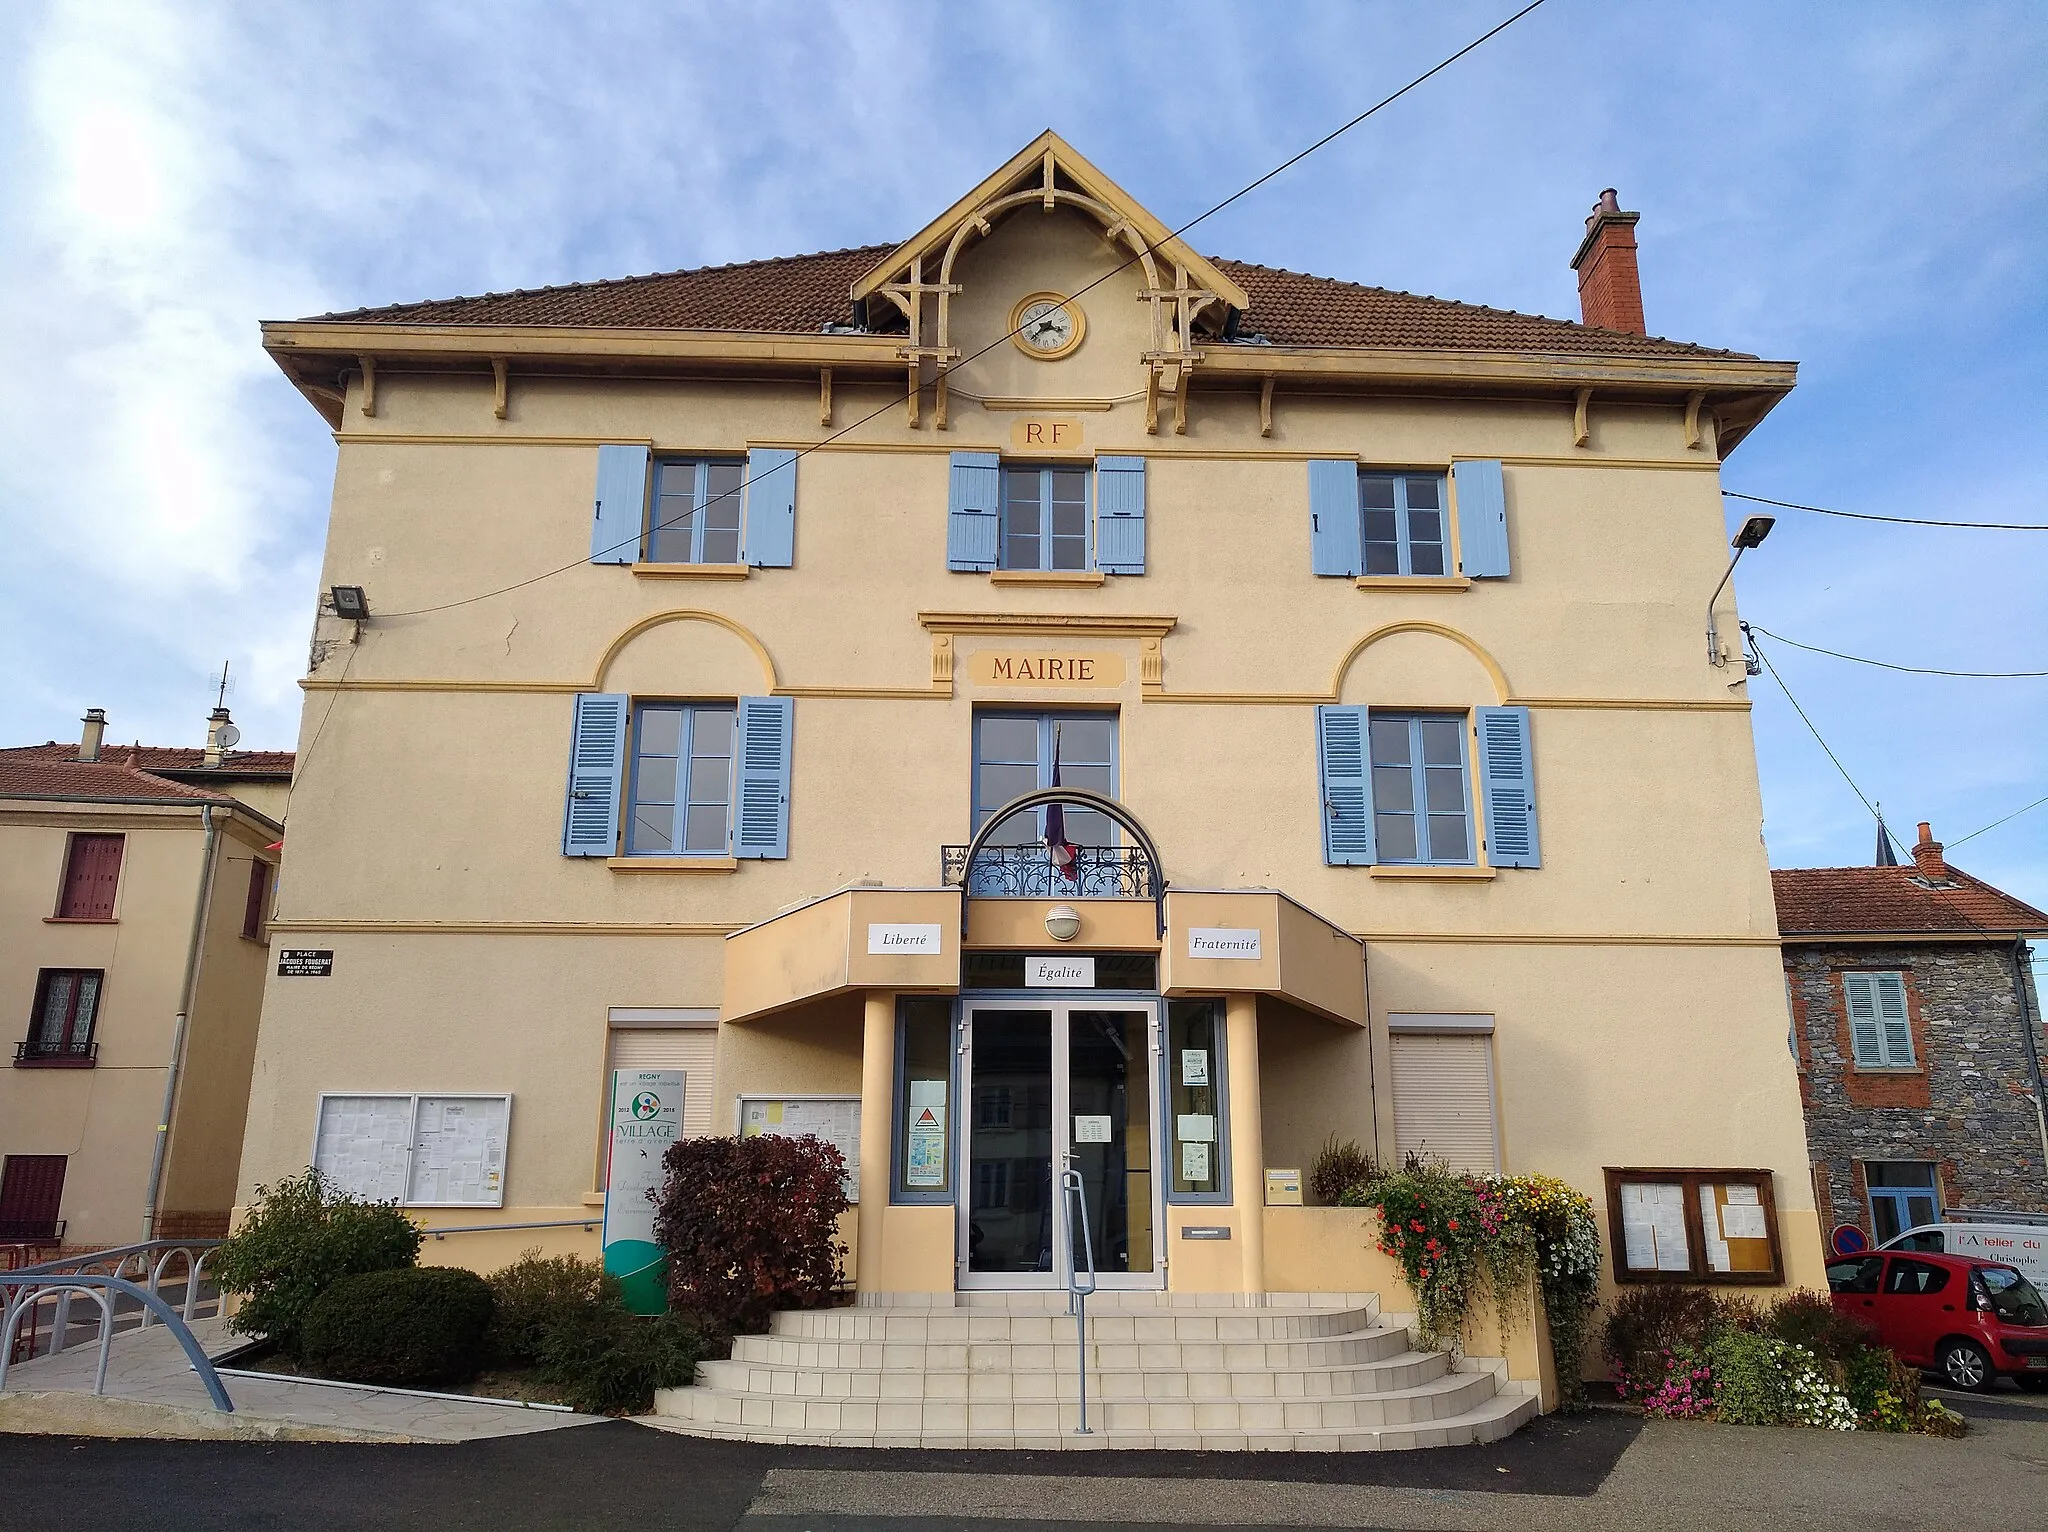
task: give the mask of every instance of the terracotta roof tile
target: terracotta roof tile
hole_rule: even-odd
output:
[[[1773,869],[1772,878],[1780,932],[1788,939],[1828,935],[1927,934],[1955,935],[1983,931],[1989,939],[2004,939],[2018,932],[2048,932],[2048,915],[1950,865],[1945,887],[1921,881],[1914,866],[1799,869]]]
[[[893,247],[873,246],[609,280],[322,314],[314,320],[397,325],[491,325],[644,328],[811,334],[851,320],[849,286]],[[1545,352],[1573,354],[1717,356],[1750,359],[1746,353],[1723,351],[1218,258],[1215,264],[1244,287],[1252,300],[1242,327],[1278,345]]]
[[[203,750],[195,747],[168,747],[108,744],[103,749],[103,760],[145,771],[261,776],[289,776],[294,767],[294,751],[232,751],[217,766],[205,766]],[[75,743],[51,742],[41,745],[0,748],[0,760],[25,759],[44,761],[74,761],[77,748]]]
[[[175,801],[226,803],[234,801],[227,796],[106,761],[94,763],[33,758],[17,752],[0,752],[0,797],[141,798]]]

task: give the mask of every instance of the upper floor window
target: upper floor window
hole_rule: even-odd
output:
[[[646,559],[652,563],[729,565],[741,563],[744,463],[738,460],[708,459],[667,459],[655,464],[653,492],[649,499]]]
[[[724,856],[729,853],[733,771],[735,708],[730,704],[649,704],[636,711],[626,851],[628,855]]]
[[[1057,785],[1085,789],[1112,797],[1116,795],[1116,719],[1113,715],[1080,713],[977,713],[975,717],[974,831],[1004,804],[1028,792]],[[1118,843],[1115,824],[1096,810],[1063,805],[1061,814],[1066,841],[1073,846],[1108,847]],[[989,845],[1026,846],[1046,840],[1048,808],[1039,808],[1011,816],[990,835]]]
[[[104,970],[42,969],[39,974],[28,1035],[17,1054],[23,1061],[90,1061],[93,1055],[93,1035]]]
[[[1039,467],[1006,465],[1003,471],[1001,567],[1009,570],[1082,571],[1090,568],[1090,469],[1078,466]]]
[[[1854,1063],[1862,1068],[1914,1068],[1915,1063],[1904,976],[1902,972],[1849,972],[1842,975]]]
[[[1369,723],[1372,800],[1379,861],[1389,863],[1455,864],[1475,861],[1468,768],[1465,747],[1466,720],[1460,715],[1371,713]]]
[[[105,921],[113,919],[125,838],[119,834],[73,834],[70,839],[57,913],[59,919]]]
[[[1358,479],[1364,571],[1366,575],[1442,575],[1450,571],[1443,476],[1434,474],[1395,474],[1366,471]]]

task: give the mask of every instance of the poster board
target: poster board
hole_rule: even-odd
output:
[[[846,1161],[846,1196],[856,1204],[860,1197],[860,1138],[861,1104],[858,1095],[808,1095],[783,1097],[741,1096],[738,1105],[738,1133],[740,1137],[813,1135],[837,1147]]]
[[[427,1207],[503,1207],[511,1095],[324,1093],[320,1097],[312,1163],[336,1188],[363,1199]]]

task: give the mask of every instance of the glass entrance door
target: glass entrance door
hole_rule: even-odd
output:
[[[964,1288],[1062,1288],[1069,1256],[1059,1173],[1070,1164],[1081,1173],[1099,1285],[1106,1287],[1157,1287],[1161,1282],[1156,1234],[1162,1223],[1162,1190],[1154,1173],[1157,1133],[1153,1086],[1157,1006],[1027,1002],[970,1004],[962,1021],[967,1127],[961,1138],[960,1280]]]

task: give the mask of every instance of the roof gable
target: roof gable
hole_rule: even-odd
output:
[[[869,299],[921,261],[936,260],[945,268],[966,233],[988,233],[988,219],[1037,198],[1048,211],[1058,203],[1083,206],[1100,218],[1112,243],[1123,239],[1160,260],[1181,267],[1195,284],[1219,297],[1234,310],[1244,310],[1249,300],[1243,289],[1218,266],[1189,247],[1147,209],[1051,130],[1046,130],[909,240],[896,246],[853,280],[849,296],[856,301]],[[942,280],[939,267],[924,273],[927,278]]]

